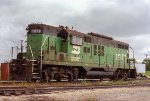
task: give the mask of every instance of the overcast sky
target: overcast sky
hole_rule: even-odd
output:
[[[19,44],[19,40],[23,39],[24,41],[26,38],[26,28],[28,24],[33,23],[43,23],[56,26],[61,25],[66,25],[70,27],[73,26],[76,30],[87,33],[88,32],[94,32],[102,34],[111,36],[118,40],[123,41],[130,44],[130,46],[134,49],[135,53],[135,57],[138,59],[142,59],[145,57],[144,54],[150,54],[150,0],[0,0],[0,63],[9,58],[9,56],[11,47]]]

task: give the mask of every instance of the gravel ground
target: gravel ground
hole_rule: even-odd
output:
[[[117,88],[105,89],[87,90],[69,91],[57,91],[46,94],[40,94],[30,95],[12,96],[8,97],[2,96],[0,96],[0,101],[150,101],[150,87],[135,87],[131,88]]]

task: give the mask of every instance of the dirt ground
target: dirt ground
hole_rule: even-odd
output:
[[[51,92],[47,94],[38,94],[30,95],[12,96],[8,97],[4,96],[0,96],[0,101],[150,101],[150,87],[134,87],[132,88],[116,88],[102,89],[88,90],[68,91],[59,91]]]

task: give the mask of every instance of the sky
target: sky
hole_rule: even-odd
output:
[[[140,60],[144,59],[146,54],[150,55],[150,12],[150,0],[0,0],[0,38],[0,62],[10,59],[10,55],[11,47],[18,45],[20,40],[26,40],[26,28],[28,24],[33,23],[42,23],[50,25],[57,26],[62,25],[71,27],[73,26],[75,30],[86,33],[90,32],[94,32],[110,36],[117,40],[122,41],[127,43],[131,46],[135,53],[135,59]],[[130,53],[132,56],[132,51],[130,48]]]

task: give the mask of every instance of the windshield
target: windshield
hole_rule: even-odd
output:
[[[42,30],[40,29],[30,29],[28,32],[28,34],[41,34],[42,32]]]

